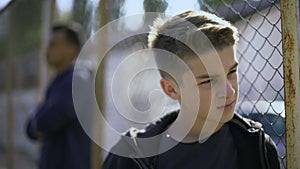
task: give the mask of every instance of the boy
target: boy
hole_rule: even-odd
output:
[[[196,168],[207,169],[229,168],[233,169],[242,168],[261,169],[265,168],[274,169],[279,168],[279,164],[276,147],[268,135],[264,134],[260,124],[250,120],[245,119],[234,113],[238,95],[238,88],[237,71],[238,63],[235,57],[235,48],[238,40],[236,28],[228,22],[212,14],[201,11],[188,11],[164,21],[157,21],[148,36],[149,47],[153,49],[156,61],[162,78],[160,84],[165,94],[180,103],[181,107],[180,111],[176,111],[168,114],[149,126],[144,130],[131,129],[111,151],[121,150],[126,153],[117,155],[110,152],[103,165],[103,169],[151,169],[192,169]],[[181,71],[171,74],[167,71],[171,66],[176,67],[169,58],[168,53],[174,54],[188,66],[193,75],[195,86],[189,84],[194,82],[188,79],[188,72],[178,67]],[[198,104],[195,117],[193,116],[194,104]],[[141,139],[157,137],[152,141],[145,141]],[[198,99],[190,97],[197,93]],[[167,52],[160,52],[162,50]]]
[[[87,134],[86,134],[78,121],[74,106],[72,94],[72,83],[73,77],[82,81],[88,81],[91,75],[87,72],[86,77],[81,76],[77,73],[74,73],[74,67],[73,63],[80,51],[81,45],[79,34],[69,26],[65,25],[57,25],[52,27],[51,35],[47,52],[47,63],[55,70],[56,76],[49,85],[47,89],[45,99],[38,107],[33,116],[29,118],[26,130],[28,137],[33,140],[42,142],[42,146],[40,154],[39,164],[38,168],[41,169],[86,169],[90,168],[90,147],[91,141]],[[83,102],[84,107],[90,107],[90,105]]]

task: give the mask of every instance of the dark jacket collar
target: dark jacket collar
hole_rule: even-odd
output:
[[[278,169],[280,168],[277,154],[276,147],[267,135],[264,134],[260,123],[254,122],[252,120],[246,119],[237,114],[235,114],[232,120],[228,123],[238,150],[240,164],[240,168],[247,169],[266,169],[264,168],[273,169]],[[136,158],[135,154],[136,155],[142,153],[145,147],[149,147],[149,144],[141,145],[139,141],[135,138],[140,137],[150,137],[161,133],[171,124],[175,121],[178,115],[178,111],[176,111],[166,115],[156,122],[150,125],[144,130],[131,129],[121,139],[112,149],[122,150],[133,154],[133,156],[130,156],[132,160],[128,160],[128,158],[123,157],[110,153],[105,163],[106,169],[111,168],[111,166],[115,166],[115,168],[132,168],[151,169],[155,168],[157,156],[154,156],[146,158]],[[156,149],[155,146],[150,148]],[[119,163],[114,163],[117,161]]]
[[[174,122],[178,116],[179,110],[178,110],[167,114],[164,116],[159,120],[147,126],[145,130],[141,130],[133,129],[135,128],[130,129],[128,134],[132,137],[142,137],[140,138],[154,136],[159,134],[166,130],[166,128]],[[248,133],[255,133],[260,132],[258,131],[262,129],[262,124],[249,119],[247,119],[243,117],[236,113],[235,112],[233,119],[227,123],[229,123],[229,124],[239,128],[242,131]]]
[[[260,151],[265,148],[263,143],[264,137],[262,126],[259,122],[255,122],[249,119],[244,118],[241,116],[235,113],[233,119],[228,122],[231,131],[236,145],[238,150],[240,165],[244,169],[252,169],[254,168],[259,169],[263,169],[265,165],[264,152]],[[165,131],[167,127],[175,121],[178,115],[179,111],[175,111],[166,115],[159,120],[154,123],[150,124],[145,130],[130,129],[127,135],[132,138],[130,145],[134,147],[134,152],[143,152],[143,147],[147,146],[140,145],[136,142],[131,142],[137,138],[143,138],[155,136]],[[155,157],[145,159],[138,159],[137,161],[146,166],[150,163],[155,163]],[[145,168],[151,168],[151,165],[149,166]]]

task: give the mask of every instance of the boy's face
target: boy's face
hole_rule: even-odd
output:
[[[193,59],[188,62],[188,64],[193,73],[194,73],[198,88],[200,101],[198,115],[197,119],[195,123],[203,122],[206,120],[212,121],[216,121],[220,125],[229,121],[232,119],[238,95],[238,91],[237,68],[238,64],[235,55],[235,50],[233,46],[230,46],[218,51],[218,55],[214,54],[207,54],[200,56],[201,60],[198,58]],[[180,93],[177,86],[173,83],[165,83],[162,79],[161,84],[166,94],[172,98],[178,100],[182,104],[189,104],[187,103],[182,103]],[[209,113],[216,113],[219,118],[214,118],[214,115],[207,118]],[[221,59],[218,65],[212,57]],[[172,91],[167,91],[173,87],[166,87],[168,84],[175,87]],[[208,68],[209,72],[205,69]]]
[[[205,65],[198,59],[197,59],[189,64],[191,69],[194,73],[196,75],[196,79],[199,91],[200,99],[199,110],[198,115],[198,119],[203,120],[207,118],[209,111],[215,112],[222,113],[220,124],[225,123],[231,120],[233,116],[236,103],[238,95],[238,91],[237,68],[238,64],[235,55],[235,50],[233,46],[229,46],[220,51],[217,51],[219,56],[206,55],[202,56],[205,61]],[[223,65],[219,65],[212,61],[210,63],[211,57],[219,57],[222,64]],[[205,67],[209,68],[209,74]]]
[[[65,64],[69,62],[73,59],[73,57],[75,50],[74,46],[67,41],[66,36],[64,32],[56,32],[52,33],[47,51],[47,61],[49,65],[55,67],[55,68]]]

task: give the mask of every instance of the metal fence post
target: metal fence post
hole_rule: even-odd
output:
[[[282,40],[283,56],[284,78],[285,100],[286,122],[286,139],[287,143],[286,147],[287,151],[287,169],[300,169],[300,94],[299,71],[299,67],[298,34],[297,6],[297,0],[284,0],[280,2],[281,8]]]
[[[7,131],[7,168],[10,169],[14,169],[15,167],[15,147],[14,143],[15,117],[14,107],[13,84],[13,61],[15,53],[14,50],[15,38],[16,40],[15,33],[15,23],[13,10],[12,7],[9,11],[9,36],[8,49],[8,53],[6,57],[6,84],[7,112],[7,117],[6,121],[7,127],[6,133]]]

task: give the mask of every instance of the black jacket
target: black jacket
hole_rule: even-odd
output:
[[[240,168],[245,169],[279,169],[280,167],[276,147],[275,145],[269,136],[263,132],[262,126],[260,123],[244,118],[237,114],[235,114],[232,120],[228,122],[238,151],[239,163]],[[135,138],[145,138],[157,135],[161,133],[173,122],[174,122],[179,112],[175,112],[169,114],[165,116],[160,120],[155,123],[150,125],[144,130],[131,129],[126,135],[131,137],[122,137],[120,141],[112,148],[112,152],[117,149],[122,149],[130,154],[133,158],[120,156],[110,153],[103,164],[102,169],[155,169],[157,156],[155,156],[144,158],[135,158],[139,154],[150,149],[155,149],[155,147],[147,147],[147,145],[138,144]]]

